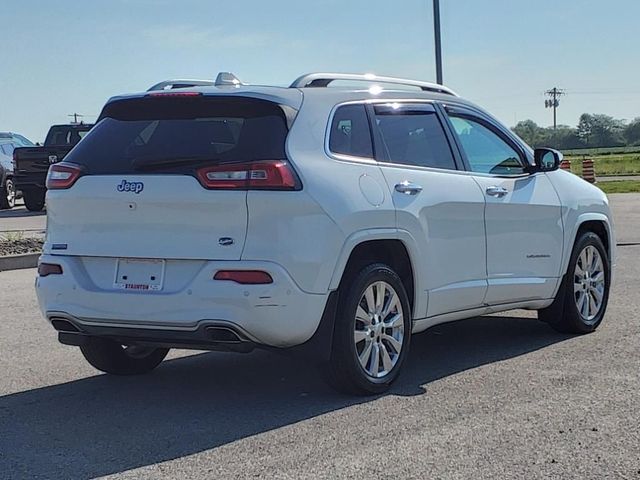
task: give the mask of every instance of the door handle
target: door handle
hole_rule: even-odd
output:
[[[395,185],[395,190],[400,193],[408,195],[415,195],[419,193],[423,190],[422,186],[412,183],[408,181],[404,181]]]
[[[506,188],[495,186],[491,186],[486,189],[486,193],[491,196],[500,197],[502,197],[508,194],[508,190]]]

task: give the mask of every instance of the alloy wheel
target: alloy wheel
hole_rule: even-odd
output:
[[[389,374],[398,361],[403,345],[404,333],[404,324],[403,311],[399,296],[391,285],[383,281],[377,281],[368,286],[363,294],[357,307],[355,318],[354,340],[357,354],[360,365],[369,376],[376,378],[382,378]]]
[[[594,322],[602,307],[605,292],[606,280],[603,261],[599,252],[593,245],[588,245],[582,250],[577,259],[574,274],[574,297],[577,310],[584,321],[588,323]]]

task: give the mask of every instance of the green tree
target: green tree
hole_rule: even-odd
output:
[[[622,134],[625,130],[625,125],[624,121],[615,119],[610,116],[602,114],[588,114],[586,113],[581,115],[577,129],[578,136],[582,141],[586,147],[593,148],[619,146],[626,144]]]
[[[591,114],[584,113],[579,117],[579,122],[577,128],[577,133],[578,137],[581,141],[585,147],[590,146],[593,130],[593,118]]]
[[[627,145],[631,146],[640,145],[640,117],[637,117],[630,123],[625,127],[623,134],[625,140]]]
[[[517,135],[527,143],[532,146],[537,146],[541,139],[541,133],[543,129],[536,124],[533,120],[528,119],[523,121],[518,122],[512,129]]]

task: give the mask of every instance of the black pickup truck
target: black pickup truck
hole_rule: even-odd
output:
[[[77,123],[79,124],[55,125],[50,128],[43,146],[16,148],[13,153],[14,169],[14,182],[16,190],[21,191],[27,209],[31,211],[41,211],[44,206],[46,189],[45,182],[48,169],[51,164],[62,161],[67,154],[91,128],[92,124]]]

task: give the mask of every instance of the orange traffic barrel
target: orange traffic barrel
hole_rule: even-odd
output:
[[[595,183],[596,181],[594,162],[591,158],[586,158],[582,160],[582,175],[583,179],[591,183]]]

